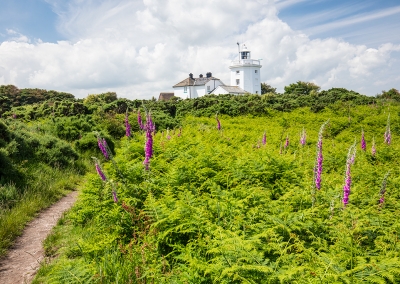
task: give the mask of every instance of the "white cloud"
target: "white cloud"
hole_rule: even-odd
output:
[[[191,71],[196,76],[210,71],[228,85],[230,81],[228,65],[237,53],[236,41],[245,42],[255,59],[262,58],[261,79],[282,90],[284,86],[299,80],[315,82],[324,88],[343,87],[371,95],[378,93],[382,89],[399,88],[398,65],[400,46],[389,43],[374,49],[363,45],[354,45],[335,38],[311,40],[307,34],[294,30],[278,18],[276,7],[273,0],[257,1],[215,0],[203,1],[157,0],[131,1],[125,0],[113,1],[109,0],[89,1],[74,0],[67,2],[59,0],[47,0],[59,16],[58,28],[69,40],[52,43],[38,41],[33,43],[28,40],[18,40],[22,35],[17,34],[0,44],[0,84],[14,84],[20,87],[36,87],[70,92],[81,97],[91,93],[116,91],[120,97],[139,98],[157,97],[159,92],[172,90],[172,86],[187,77]]]

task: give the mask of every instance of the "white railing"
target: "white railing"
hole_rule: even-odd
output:
[[[248,65],[261,65],[260,62],[260,60],[248,59],[242,59],[240,60],[241,61],[237,60],[231,62],[231,66],[238,65],[243,65],[241,64]]]

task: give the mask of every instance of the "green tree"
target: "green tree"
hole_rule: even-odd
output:
[[[276,94],[276,88],[274,88],[270,85],[266,83],[261,83],[261,94],[265,94],[270,93]]]
[[[308,82],[298,81],[296,82],[284,87],[284,94],[304,95],[308,95],[317,93],[320,89],[321,88],[317,85],[311,82]]]
[[[398,101],[400,101],[400,93],[397,89],[393,88],[388,91],[382,91],[382,94],[377,96],[379,97],[387,99],[392,99]]]

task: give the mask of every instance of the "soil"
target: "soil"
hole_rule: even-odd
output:
[[[44,259],[44,251],[42,243],[65,211],[72,207],[76,199],[78,193],[77,191],[73,191],[48,208],[42,211],[37,217],[26,226],[21,236],[17,238],[14,244],[4,258],[0,259],[0,284],[10,284],[31,283],[31,282],[40,266],[40,262]]]

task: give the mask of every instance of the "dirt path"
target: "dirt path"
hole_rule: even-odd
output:
[[[32,280],[40,265],[41,260],[44,258],[44,251],[42,245],[42,243],[55,225],[63,212],[69,209],[74,203],[79,192],[74,191],[40,213],[37,218],[30,222],[26,227],[22,235],[17,240],[6,256],[0,260],[0,284],[10,284],[31,283]]]

